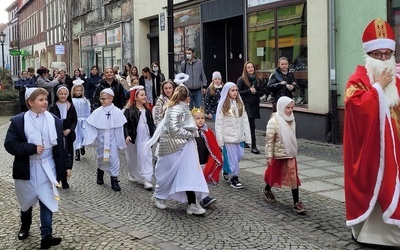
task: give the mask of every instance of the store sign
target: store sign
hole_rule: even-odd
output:
[[[58,55],[64,55],[65,53],[65,46],[63,45],[55,45],[55,54]]]
[[[160,13],[159,17],[160,23],[160,29],[161,31],[165,30],[165,13]]]
[[[279,38],[278,40],[278,44],[279,48],[289,47],[293,47],[295,43],[294,44],[294,40],[295,40],[293,36],[289,36],[291,37],[287,37]],[[271,39],[273,40],[270,40],[270,47],[275,47],[275,39]]]
[[[94,35],[92,35],[92,42],[93,46],[98,46],[105,45],[105,36],[104,32],[99,32],[101,33],[98,33]]]
[[[111,44],[120,43],[121,41],[121,27],[110,30],[107,30],[107,44]]]

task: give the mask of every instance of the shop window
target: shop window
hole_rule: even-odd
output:
[[[200,58],[201,54],[200,49],[200,20],[199,7],[188,9],[186,10],[175,12],[174,15],[174,70],[177,74],[180,70],[180,66],[181,62],[185,59],[185,48],[193,48],[195,51],[195,56]]]
[[[261,76],[267,80],[272,72],[276,69],[279,58],[284,57],[288,58],[290,71],[294,73],[299,87],[295,96],[296,105],[303,106],[307,103],[308,68],[307,61],[307,33],[306,6],[305,2],[294,5],[282,6],[271,9],[250,13],[248,16],[248,59],[254,63],[257,71]]]

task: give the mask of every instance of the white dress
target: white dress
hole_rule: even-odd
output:
[[[139,183],[143,183],[144,180],[151,182],[153,174],[152,154],[152,150],[144,150],[146,142],[151,138],[149,129],[147,123],[146,114],[145,110],[142,110],[139,120],[137,130],[137,136],[134,144],[130,142],[125,150],[128,170],[129,174],[137,179]]]
[[[200,200],[208,196],[209,190],[201,167],[199,163],[196,142],[193,139],[188,141],[182,149],[174,153],[163,156],[159,156],[155,169],[156,183],[157,184],[155,189],[154,196],[159,199],[172,199],[182,203],[187,202],[187,198],[186,191],[195,191],[197,200]]]
[[[125,149],[126,145],[124,135],[123,126],[127,121],[124,115],[120,109],[111,104],[110,106],[97,108],[86,120],[86,134],[84,139],[83,146],[91,144],[97,139],[97,150],[96,148],[98,167],[102,170],[107,172],[112,176],[119,176],[120,167],[120,163],[118,155],[118,149]]]
[[[73,146],[74,150],[76,150],[82,148],[82,144],[84,139],[85,131],[85,123],[86,119],[90,116],[90,104],[86,98],[72,98],[72,101],[77,113],[77,116],[78,120],[77,125],[75,129],[76,136],[76,140],[74,141]]]

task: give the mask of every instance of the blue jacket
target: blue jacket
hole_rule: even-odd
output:
[[[13,178],[15,179],[30,180],[30,171],[29,156],[37,153],[37,146],[31,143],[28,143],[24,130],[24,117],[25,111],[11,118],[11,123],[6,135],[4,146],[7,152],[14,156],[13,169]],[[68,157],[68,152],[64,149],[63,134],[63,126],[62,121],[53,115],[55,119],[55,122],[57,134],[57,145],[53,146],[53,156],[56,166],[56,170],[57,180],[61,180],[64,175],[66,170],[64,166],[65,161]]]
[[[24,79],[21,78],[15,83],[14,88],[18,90],[19,90],[19,104],[21,105],[25,105],[25,96],[26,88],[31,88],[36,86],[35,79],[31,78]]]

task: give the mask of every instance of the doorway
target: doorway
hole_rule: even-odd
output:
[[[224,82],[232,81],[236,83],[238,78],[241,76],[245,59],[244,57],[243,16],[241,16],[205,23],[203,25],[203,62],[205,73],[209,83],[211,82],[212,71],[220,71]]]

